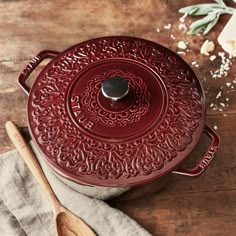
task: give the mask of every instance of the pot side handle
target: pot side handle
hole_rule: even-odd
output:
[[[46,50],[44,50],[37,54],[27,65],[23,70],[19,76],[18,78],[18,82],[20,86],[27,95],[29,95],[30,89],[29,85],[26,84],[26,81],[32,72],[44,59],[48,58],[52,58],[58,55],[60,53],[56,51]]]
[[[203,173],[210,163],[214,158],[217,151],[220,145],[220,139],[218,135],[208,126],[206,124],[204,131],[211,139],[212,140],[210,146],[209,146],[207,151],[203,157],[197,165],[193,168],[181,169],[181,168],[171,172],[173,173],[188,176],[198,176]]]

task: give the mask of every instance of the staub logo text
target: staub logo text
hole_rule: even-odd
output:
[[[92,129],[94,126],[94,122],[93,122],[90,120],[88,118],[84,113],[84,112],[81,107],[80,98],[80,96],[76,95],[71,97],[71,106],[73,113],[76,118],[76,121],[80,124],[85,128],[88,129]]]

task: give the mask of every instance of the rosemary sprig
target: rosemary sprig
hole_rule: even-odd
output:
[[[215,0],[216,3],[207,3],[194,5],[185,7],[180,9],[179,12],[185,14],[185,16],[189,15],[193,16],[197,16],[206,15],[206,16],[194,22],[190,25],[190,30],[187,34],[195,34],[199,33],[203,31],[203,35],[209,33],[211,29],[215,26],[218,21],[221,14],[232,14],[236,13],[236,9],[228,6],[225,4],[223,0]],[[232,1],[236,3],[236,0],[232,0]]]

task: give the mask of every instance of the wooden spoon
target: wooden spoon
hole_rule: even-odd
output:
[[[64,207],[63,207],[59,201],[56,197],[47,180],[42,171],[31,150],[28,145],[23,138],[18,129],[12,121],[8,121],[5,126],[8,134],[11,140],[23,158],[25,162],[29,168],[42,189],[46,194],[52,206],[53,211],[54,215],[54,219],[56,224],[57,232],[59,236],[95,236],[95,234],[92,230],[82,219],[75,215]]]

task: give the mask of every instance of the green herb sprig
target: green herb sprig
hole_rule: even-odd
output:
[[[223,0],[215,0],[216,3],[207,3],[194,5],[185,7],[180,9],[179,12],[185,14],[185,16],[189,15],[193,16],[197,16],[206,15],[206,16],[194,22],[190,25],[190,30],[187,34],[195,34],[199,33],[203,31],[204,35],[210,32],[211,29],[215,26],[218,21],[221,14],[232,14],[236,13],[236,9],[228,6],[225,4]],[[232,0],[232,1],[236,3],[236,0]]]

